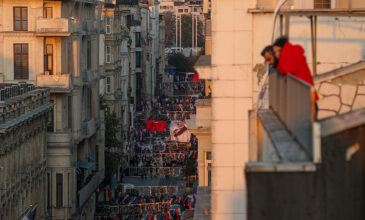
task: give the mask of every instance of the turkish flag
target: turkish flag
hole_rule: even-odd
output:
[[[199,76],[197,72],[196,71],[191,81],[199,81]]]
[[[160,121],[152,120],[148,120],[146,126],[146,131],[164,131],[167,123],[167,121]]]

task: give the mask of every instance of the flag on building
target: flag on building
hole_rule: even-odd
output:
[[[34,220],[36,215],[37,207],[29,209],[27,213],[22,219],[23,220]]]
[[[172,121],[170,125],[170,135],[171,141],[184,142],[190,142],[191,134],[188,130],[187,125],[182,121]]]
[[[146,131],[164,131],[167,123],[167,121],[162,121],[152,120],[148,120],[146,126]]]

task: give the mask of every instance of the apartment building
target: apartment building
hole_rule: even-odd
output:
[[[202,0],[164,0],[166,1],[160,0],[160,4],[159,8],[161,13],[170,12],[181,14],[199,13],[203,13],[203,7],[204,1]]]
[[[211,206],[198,213],[200,219],[247,219],[249,211],[255,219],[272,219],[273,215],[263,216],[263,213],[277,213],[283,210],[270,205],[275,198],[263,197],[269,188],[260,188],[259,186],[265,187],[265,177],[256,180],[255,191],[250,191],[250,198],[255,198],[255,192],[260,192],[262,196],[260,201],[256,201],[255,206],[249,206],[247,183],[245,172],[249,158],[249,133],[249,110],[255,108],[257,95],[262,83],[266,68],[260,53],[265,46],[272,43],[271,39],[274,8],[279,1],[261,0],[212,0],[211,5],[211,32],[212,46],[210,59],[202,61],[196,66],[200,78],[212,81],[211,128],[212,171],[211,193]],[[364,7],[363,1],[312,1],[290,0],[281,8],[289,14],[302,13],[301,16],[288,18],[285,13],[280,15],[277,22],[276,35],[290,35],[290,41],[304,46],[306,57],[313,74],[318,75],[364,59],[361,45],[364,43],[363,32],[361,28],[362,19],[358,16],[346,17],[325,16],[315,19],[305,12],[320,9],[326,13],[343,13]],[[313,48],[318,48],[317,52],[312,52],[312,45],[311,37],[318,36]],[[316,35],[311,35],[311,22],[313,23],[312,30],[317,30]],[[265,203],[268,209],[258,206]],[[250,180],[250,186],[254,186],[253,181]],[[331,113],[327,116],[338,114]],[[280,23],[284,24],[279,28]]]
[[[121,22],[123,22],[122,13],[115,1],[110,3],[106,2],[103,6],[102,13],[102,24],[105,32],[103,45],[104,57],[102,57],[104,65],[105,73],[100,82],[101,87],[100,87],[103,105],[106,105],[107,112],[111,113],[115,113],[117,118],[120,119],[120,127],[122,127],[123,114],[124,110],[122,102],[123,94],[122,92],[127,92],[127,90],[122,91],[123,86],[127,87],[128,85],[124,82],[122,78],[128,77],[129,65],[129,58],[122,55],[122,50],[128,53],[128,48],[129,32],[121,28]],[[122,133],[117,133],[120,141],[122,137]],[[127,74],[124,73],[126,68]]]
[[[37,208],[37,219],[44,219],[47,215],[47,175],[47,144],[46,140],[47,134],[47,122],[53,105],[50,101],[50,93],[48,89],[35,88],[34,85],[22,83],[23,84],[0,84],[0,170],[0,219],[20,219],[30,210]]]
[[[94,193],[95,189],[104,177],[104,144],[103,125],[100,118],[99,95],[99,80],[100,76],[99,55],[99,40],[100,14],[96,13],[97,1],[92,0],[55,1],[28,0],[30,1],[1,1],[0,6],[0,68],[1,82],[5,83],[26,82],[50,88],[50,100],[54,105],[51,116],[51,122],[47,129],[47,202],[47,218],[56,219],[72,218],[77,219],[92,219],[96,199]]]

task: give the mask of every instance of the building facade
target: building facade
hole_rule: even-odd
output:
[[[48,216],[47,207],[48,200],[47,193],[47,154],[47,122],[53,105],[50,101],[50,95],[49,90],[45,89],[35,88],[34,85],[21,83],[23,84],[0,84],[0,152],[0,193],[1,197],[0,204],[0,219],[20,219],[27,214],[27,211],[37,208],[37,219],[43,219]]]
[[[212,0],[211,5],[211,60],[197,68],[200,78],[212,81],[212,116],[211,123],[212,167],[211,210],[205,214],[212,219],[247,219],[247,188],[245,172],[246,164],[249,160],[249,122],[248,111],[256,107],[256,98],[261,86],[266,69],[263,59],[260,54],[264,47],[272,43],[271,37],[274,8],[279,1],[253,0]],[[311,20],[305,16],[289,19],[290,29],[275,29],[276,38],[280,32],[289,33],[290,41],[302,45],[306,52],[307,61],[313,73],[319,75],[347,64],[351,64],[363,59],[363,53],[360,46],[363,42],[363,32],[357,24],[362,18],[334,18],[324,17],[317,21],[317,39],[318,49],[316,57],[312,53],[310,25]],[[309,10],[324,9],[330,11],[334,9],[342,11],[364,7],[362,1],[339,1],[313,1],[289,0],[281,9],[298,13],[302,9]],[[285,13],[281,22],[285,24]]]
[[[84,219],[92,219],[96,199],[94,192],[99,183],[104,179],[104,143],[103,124],[100,117],[99,94],[99,81],[101,69],[99,65],[100,35],[100,13],[96,9],[97,1],[55,1],[47,2],[35,0],[29,1],[2,1],[0,7],[1,14],[0,23],[0,51],[1,55],[0,64],[1,83],[28,82],[38,86],[50,88],[51,95],[50,100],[54,105],[50,124],[47,128],[48,163],[47,174],[47,193],[49,197],[47,201],[47,216],[52,219],[63,219],[67,218]]]

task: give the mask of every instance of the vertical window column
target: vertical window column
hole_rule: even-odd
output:
[[[28,44],[14,44],[14,79],[23,79],[28,80],[29,76],[29,59]]]
[[[44,63],[44,70],[46,75],[52,75],[54,74],[53,67],[53,45],[51,44],[46,44],[45,48]]]
[[[63,174],[56,174],[56,207],[61,208],[63,205]]]
[[[28,29],[28,18],[27,7],[14,7],[13,10],[13,23],[14,31],[27,31]]]
[[[108,63],[111,63],[111,46],[106,46],[106,61],[104,62]]]

